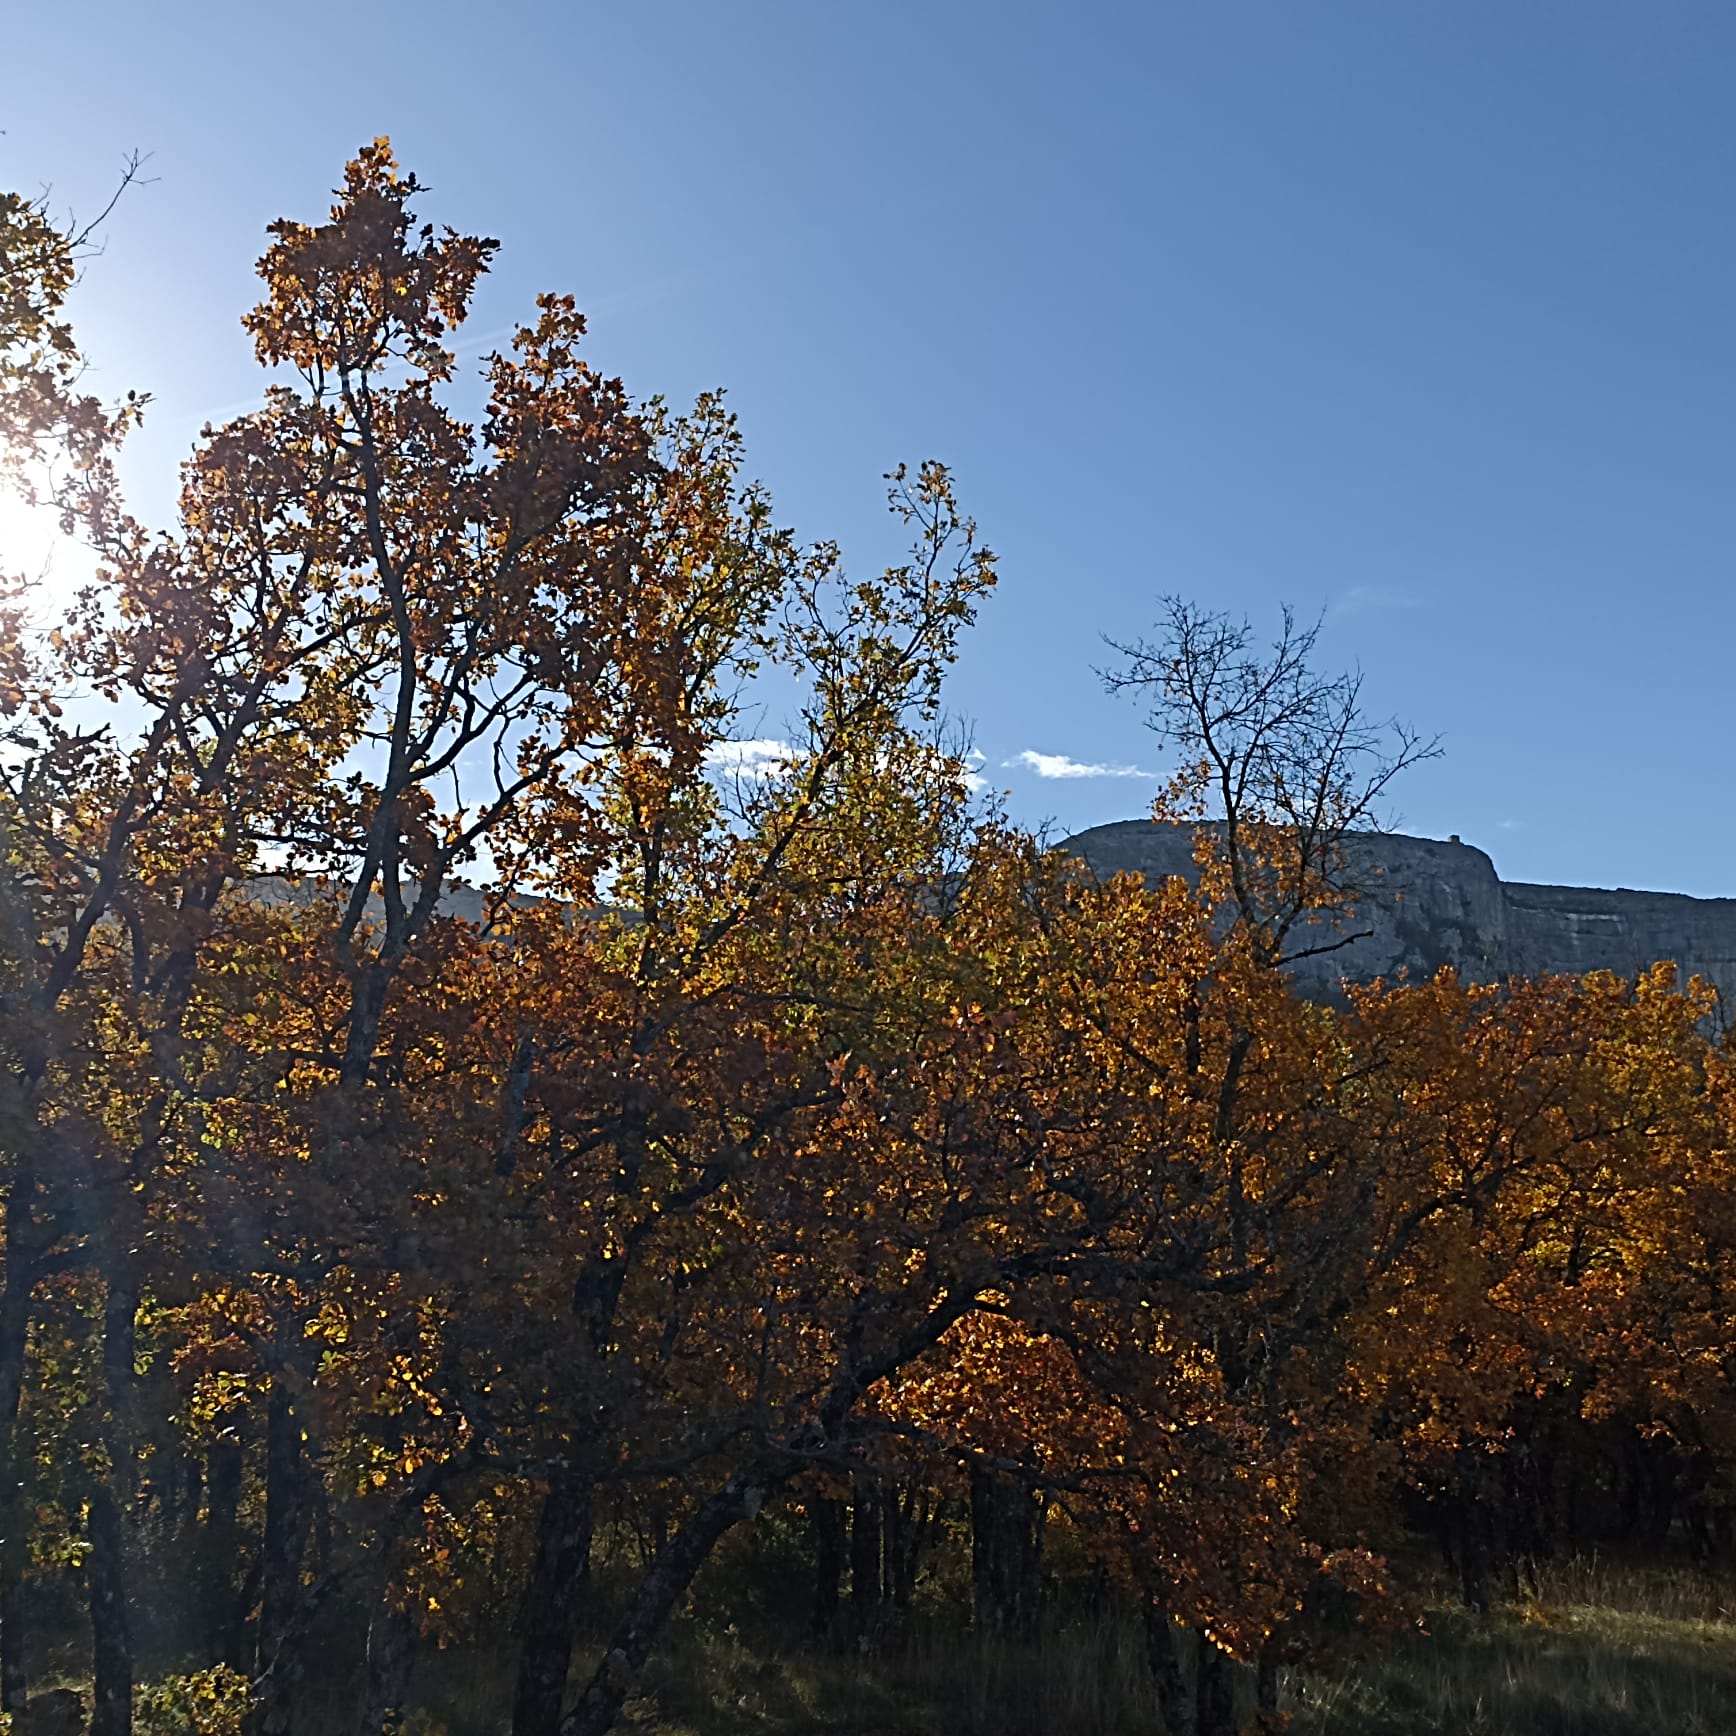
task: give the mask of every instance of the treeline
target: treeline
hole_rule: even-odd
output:
[[[0,1188],[0,1698],[18,1716],[71,1612],[88,1627],[92,1736],[120,1736],[164,1669],[265,1736],[308,1729],[309,1684],[340,1668],[363,1736],[398,1728],[429,1647],[510,1648],[512,1736],[593,1736],[612,1727],[697,1576],[759,1524],[793,1532],[810,1644],[872,1648],[907,1629],[936,1560],[967,1548],[973,1619],[1014,1642],[1035,1636],[1057,1577],[1144,1620],[1155,1715],[1174,1736],[1224,1736],[1240,1671],[1273,1716],[1279,1666],[1405,1617],[1388,1556],[1432,1536],[1480,1606],[1549,1553],[1601,1542],[1714,1556],[1731,1542],[1731,1078],[1708,994],[1671,977],[1374,986],[1322,1007],[1292,994],[1285,965],[1354,931],[1357,831],[1420,742],[1368,724],[1354,683],[1317,677],[1306,631],[1262,651],[1236,626],[1177,604],[1122,669],[1185,766],[1162,813],[1215,812],[1195,885],[1095,879],[985,806],[945,731],[941,682],[994,570],[938,465],[890,479],[910,558],[867,582],[776,526],[718,400],[678,416],[590,370],[572,302],[545,296],[461,417],[448,344],[495,243],[415,223],[415,184],[378,144],[352,162],[327,223],[275,225],[249,330],[271,379],[261,410],[205,434],[185,469],[177,528],[154,536],[119,501],[112,454],[130,416],[78,397],[77,351],[62,319],[72,244],[31,201],[0,202],[0,404],[18,475],[49,491],[101,553],[101,579],[41,635],[16,603],[0,648]],[[804,695],[789,742],[734,760],[743,685],[770,668]]]

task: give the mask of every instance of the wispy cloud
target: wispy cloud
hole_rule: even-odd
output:
[[[1350,588],[1330,602],[1328,612],[1333,615],[1351,616],[1370,612],[1413,609],[1422,606],[1423,598],[1412,588],[1378,585],[1358,585]]]
[[[743,740],[717,742],[707,749],[704,758],[708,769],[722,776],[751,780],[763,780],[777,775],[789,764],[793,751],[789,742],[773,738],[754,738]]]
[[[1155,780],[1157,775],[1136,766],[1121,764],[1082,762],[1062,754],[1051,754],[1030,750],[1024,750],[1002,764],[1007,768],[1023,768],[1042,778],[1054,780],[1114,778],[1129,778]]]

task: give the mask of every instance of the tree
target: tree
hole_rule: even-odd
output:
[[[400,1725],[424,1640],[511,1648],[513,1736],[599,1736],[615,1724],[688,1590],[732,1533],[781,1500],[811,1504],[833,1631],[848,1542],[857,1635],[909,1604],[919,1545],[971,1502],[977,1619],[1019,1644],[1039,1630],[1043,1526],[1092,1562],[1144,1620],[1155,1693],[1172,1736],[1226,1736],[1239,1662],[1274,1716],[1277,1663],[1306,1649],[1324,1589],[1378,1626],[1398,1607],[1379,1547],[1426,1500],[1477,1598],[1542,1529],[1543,1456],[1633,1465],[1653,1530],[1730,1466],[1729,1068],[1703,1035],[1704,996],[1672,980],[1370,986],[1323,1007],[1298,997],[1285,969],[1349,910],[1356,838],[1395,772],[1431,749],[1365,723],[1354,678],[1319,678],[1291,621],[1268,657],[1237,626],[1179,605],[1125,674],[1190,761],[1157,817],[1215,812],[1195,884],[1094,879],[972,798],[943,713],[944,679],[996,569],[938,464],[888,478],[909,557],[867,580],[777,525],[721,398],[679,415],[590,370],[574,306],[554,296],[484,369],[484,413],[458,415],[450,340],[495,244],[416,221],[417,187],[378,142],[349,165],[327,222],[275,224],[249,329],[272,379],[259,410],[201,436],[172,534],[152,536],[121,509],[101,440],[61,478],[104,568],[52,635],[12,639],[0,797],[0,1456],[0,1646],[9,1709],[26,1704],[21,1594],[57,1560],[80,1563],[91,1619],[95,1736],[128,1730],[139,1661],[174,1603],[189,1663],[244,1671],[256,1736],[295,1729],[326,1633],[367,1623],[353,1691],[366,1733]],[[748,777],[719,773],[748,723],[743,689],[770,662],[802,697],[785,741]],[[14,350],[58,351],[61,237]],[[70,435],[40,409],[58,364],[24,370],[43,453]],[[592,1558],[632,1527],[641,1545],[603,1588]],[[568,1694],[580,1634],[607,1631],[600,1663]],[[191,1563],[192,1597],[152,1598],[168,1563]]]
[[[325,892],[277,922],[292,946],[325,948],[340,973],[331,1012],[343,1047],[329,1081],[316,1051],[291,1078],[309,1105],[287,1150],[336,1179],[375,1114],[369,1085],[392,985],[429,940],[453,870],[538,803],[583,834],[583,768],[650,696],[659,662],[626,591],[652,463],[645,423],[576,357],[582,321],[554,297],[488,369],[487,457],[434,395],[453,365],[439,340],[462,312],[493,243],[412,228],[414,186],[378,144],[355,161],[328,226],[281,225],[262,265],[269,296],[249,321],[263,363],[293,369],[301,387],[273,386],[264,411],[209,434],[189,469],[179,538],[151,539],[129,519],[81,500],[107,569],[49,648],[7,769],[7,829],[15,843],[8,894],[22,994],[15,1003],[17,1164],[8,1197],[19,1285],[46,1259],[91,1263],[106,1293],[111,1472],[124,1483],[134,1334],[146,1276],[136,1264],[158,1179],[202,1145],[234,1089],[217,1059],[194,1042],[211,976],[260,933],[260,876],[314,874]],[[272,1667],[289,1643],[305,1503],[297,1401],[307,1379],[303,1284],[290,1286],[275,1326],[260,1654]],[[81,1079],[56,1065],[85,1048],[52,1022],[71,1003],[100,1014],[129,1076],[96,1140]],[[117,1594],[92,1604],[114,1617],[97,1650],[102,1729],[126,1728],[129,1668]],[[133,747],[118,746],[118,732],[62,718],[52,692],[72,680],[144,718]],[[38,1194],[47,1170],[92,1176],[101,1200],[93,1214]],[[282,1727],[288,1669],[267,1667],[262,1729]],[[81,1127],[79,1162],[45,1166],[49,1148]],[[99,1559],[117,1525],[92,1533]]]
[[[1375,721],[1363,709],[1361,674],[1322,675],[1313,663],[1320,626],[1300,628],[1286,606],[1277,638],[1267,652],[1257,650],[1250,625],[1171,596],[1163,600],[1158,638],[1110,644],[1126,661],[1103,677],[1110,691],[1132,693],[1148,707],[1148,725],[1181,761],[1159,816],[1172,821],[1203,815],[1214,821],[1210,852],[1223,863],[1234,914],[1262,963],[1276,967],[1348,945],[1355,936],[1341,933],[1325,940],[1297,930],[1310,916],[1349,917],[1364,886],[1353,849],[1356,833],[1380,828],[1383,798],[1399,774],[1438,753],[1438,739],[1425,739],[1397,720]]]
[[[882,580],[838,588],[832,551],[801,555],[735,480],[739,444],[715,401],[686,423],[636,408],[577,357],[582,321],[557,297],[485,369],[491,400],[479,436],[440,405],[456,325],[494,243],[413,225],[415,187],[378,143],[351,164],[327,225],[278,224],[261,268],[268,296],[248,319],[263,364],[290,372],[258,413],[207,434],[188,469],[179,535],[154,539],[112,510],[90,519],[107,567],[43,654],[6,786],[17,1003],[8,1274],[28,1297],[51,1268],[78,1269],[101,1300],[102,1450],[88,1466],[99,1731],[127,1728],[132,1673],[123,1517],[141,1489],[140,1355],[173,1354],[204,1427],[259,1431],[264,1503],[252,1648],[262,1733],[289,1729],[309,1624],[336,1586],[372,1576],[381,1605],[368,1694],[382,1722],[402,1694],[415,1528],[476,1469],[543,1482],[549,1574],[581,1574],[586,1481],[711,1474],[713,1485],[650,1571],[618,1652],[639,1661],[715,1536],[806,1462],[816,1405],[841,1425],[879,1376],[839,1348],[808,1374],[806,1419],[763,1422],[765,1367],[719,1358],[720,1396],[646,1380],[677,1331],[737,1332],[775,1274],[740,1266],[759,1219],[735,1196],[766,1141],[804,1138],[798,1112],[852,1101],[835,1022],[814,1021],[885,933],[933,930],[934,847],[962,793],[961,769],[909,725],[933,717],[955,637],[993,575],[938,466],[895,482],[896,502],[918,531],[916,560]],[[794,660],[815,696],[791,768],[728,824],[706,775],[707,756],[734,719],[729,686],[762,653]],[[515,1381],[461,1329],[529,1302],[544,1356]],[[57,713],[52,690],[73,678],[142,723],[133,743]],[[559,1633],[528,1641],[524,1727],[545,1723],[566,1653]],[[498,887],[480,928],[442,914],[455,872],[486,850]],[[709,1310],[688,1312],[692,1234],[727,1235]],[[587,1690],[585,1728],[605,1728],[627,1687],[616,1665]],[[810,920],[824,898],[841,919],[808,950],[772,944]],[[354,1499],[358,1524],[308,1555],[315,1519]],[[607,884],[634,912],[572,924]],[[527,1235],[522,1190],[568,1211]],[[501,1224],[494,1270],[477,1270],[477,1227]],[[620,1354],[656,1326],[659,1354]],[[502,986],[541,980],[534,1004]]]
[[[127,162],[114,196],[91,223],[57,224],[43,199],[0,193],[0,487],[57,504],[69,524],[74,515],[105,524],[116,512],[112,453],[146,402],[134,394],[112,408],[80,390],[83,362],[65,313],[65,301],[92,240],[140,169],[136,155]],[[18,1429],[33,1295],[59,1262],[54,1231],[38,1224],[39,1158],[32,1138],[21,1138],[7,1178],[4,1291],[0,1291],[0,1468],[0,1631],[0,1712],[23,1705],[25,1627],[20,1587],[28,1558],[22,1514]],[[7,972],[7,1011],[22,1029],[0,1111],[14,1131],[37,1114],[48,1062],[48,1033],[72,976],[62,963],[77,955],[84,936],[70,928],[57,961],[33,973],[19,956]],[[15,574],[0,575],[0,716],[14,745],[35,746],[27,731],[58,718],[57,700],[39,684],[25,645],[27,585]],[[10,816],[0,809],[0,849],[9,859],[0,872],[16,869],[27,842],[15,838]],[[9,942],[25,935],[36,912],[9,904],[4,912]],[[65,752],[77,757],[83,745],[74,740]]]

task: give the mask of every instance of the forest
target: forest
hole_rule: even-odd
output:
[[[1480,1622],[1539,1603],[1553,1565],[1592,1557],[1715,1575],[1736,1545],[1736,1080],[1714,996],[1678,975],[1374,983],[1319,1005],[1292,992],[1286,966],[1355,932],[1355,838],[1429,742],[1366,716],[1356,679],[1320,673],[1313,634],[1290,619],[1270,646],[1230,618],[1171,601],[1110,673],[1177,767],[1153,823],[1201,819],[1198,883],[1098,880],[979,792],[944,683],[995,583],[995,560],[935,462],[886,479],[908,557],[868,579],[779,524],[721,396],[680,411],[593,370],[575,302],[548,294],[470,382],[452,344],[497,243],[423,222],[417,185],[379,140],[350,162],[325,222],[273,224],[247,329],[263,371],[259,408],[205,432],[184,466],[174,527],[148,529],[121,496],[120,447],[148,401],[91,398],[66,310],[83,243],[36,198],[0,196],[0,481],[51,501],[100,569],[47,623],[22,579],[0,598],[0,1725],[29,1732],[580,1736],[651,1725],[665,1670],[701,1615],[770,1682],[787,1654],[868,1673],[914,1654],[1055,1655],[1056,1631],[1089,1619],[1135,1636],[1137,1729],[1204,1736],[1302,1721],[1298,1684],[1425,1637],[1439,1598]],[[746,766],[730,755],[762,682],[795,692],[787,753]],[[743,1696],[682,1728],[757,1728]],[[973,1728],[1033,1729],[1010,1701]]]

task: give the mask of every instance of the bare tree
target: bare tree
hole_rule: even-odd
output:
[[[1276,640],[1262,646],[1249,623],[1172,596],[1164,598],[1155,638],[1109,643],[1125,662],[1101,673],[1110,692],[1132,692],[1147,706],[1147,723],[1181,764],[1160,806],[1159,818],[1206,820],[1236,913],[1260,962],[1277,968],[1347,946],[1360,935],[1347,927],[1360,896],[1367,892],[1353,846],[1356,835],[1384,830],[1383,799],[1399,772],[1440,752],[1438,737],[1425,739],[1396,719],[1372,720],[1363,709],[1361,672],[1323,675],[1313,665],[1320,623],[1300,628],[1286,605]],[[1294,931],[1319,912],[1333,917],[1331,937],[1317,940]]]

